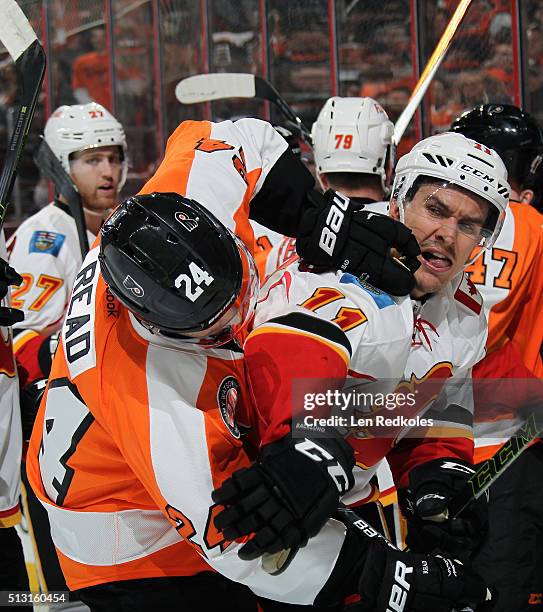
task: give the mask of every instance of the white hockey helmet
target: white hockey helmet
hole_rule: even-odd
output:
[[[126,139],[123,127],[106,108],[94,102],[83,105],[64,105],[57,108],[52,114],[45,125],[44,134],[45,140],[68,173],[70,172],[69,158],[72,153],[79,152],[87,149],[108,146],[121,146],[123,157],[123,165],[118,191],[122,189],[127,177],[127,148]]]
[[[312,138],[316,167],[318,174],[336,172],[365,173],[379,175],[384,189],[386,177],[386,160],[392,146],[392,139],[394,127],[381,105],[370,97],[331,97],[326,102],[312,128]]]
[[[486,200],[493,208],[496,214],[488,216],[491,224],[487,229],[487,235],[482,238],[480,246],[487,249],[492,246],[499,234],[503,224],[511,190],[507,180],[507,171],[503,161],[495,151],[458,133],[446,132],[425,139],[416,144],[409,153],[400,158],[396,167],[394,183],[392,189],[392,198],[397,200],[400,214],[400,220],[404,220],[406,196],[418,177],[430,177],[442,180],[444,188],[450,184],[460,187]]]

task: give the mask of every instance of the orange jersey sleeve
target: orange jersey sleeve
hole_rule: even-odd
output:
[[[541,306],[543,299],[543,216],[529,205],[512,202],[501,233],[496,243],[468,268],[471,279],[483,296],[489,327],[487,351],[491,352],[504,344],[507,340],[511,340],[520,352],[527,367],[538,376],[543,376],[543,365],[540,355],[540,349],[543,339],[543,310]]]
[[[180,124],[169,138],[164,159],[153,177],[145,184],[140,193],[165,192],[174,192],[193,199],[207,208],[242,239],[254,253],[258,250],[249,218],[278,233],[292,236],[296,232],[299,214],[304,207],[307,190],[312,188],[314,181],[309,172],[291,153],[285,140],[266,122],[249,118],[231,122],[186,121]]]

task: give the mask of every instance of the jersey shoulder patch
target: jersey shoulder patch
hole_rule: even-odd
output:
[[[29,253],[49,254],[55,257],[57,257],[65,240],[66,236],[64,234],[43,230],[37,230],[32,233],[29,245]]]
[[[343,273],[340,278],[340,283],[347,284],[354,284],[362,289],[371,296],[373,300],[379,309],[383,309],[389,306],[392,306],[396,304],[390,295],[378,289],[367,282],[348,273]]]
[[[479,316],[483,307],[483,299],[467,273],[463,273],[459,284],[454,294],[455,300]]]

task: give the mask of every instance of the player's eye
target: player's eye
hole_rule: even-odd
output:
[[[439,218],[443,218],[445,216],[442,208],[434,204],[427,204],[426,207],[426,211],[430,213],[431,216]]]

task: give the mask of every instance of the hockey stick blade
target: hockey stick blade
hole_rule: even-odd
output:
[[[255,98],[255,79],[254,75],[245,73],[212,73],[191,76],[180,81],[175,88],[175,95],[178,101],[184,104],[190,104],[228,98]]]
[[[79,192],[60,162],[43,137],[41,143],[34,157],[34,161],[44,176],[53,182],[57,194],[61,194],[66,202],[75,221],[77,230],[82,257],[84,259],[89,249],[85,220]]]
[[[6,210],[12,191],[19,161],[30,127],[40,92],[45,72],[46,59],[44,51],[26,17],[15,0],[0,0],[0,39],[15,63],[18,78],[19,94],[18,98],[20,105],[3,164],[0,180],[0,227],[2,226]]]
[[[259,76],[247,73],[212,73],[191,76],[179,82],[176,87],[175,92],[177,100],[183,104],[190,104],[221,99],[238,98],[255,98],[269,101],[275,104],[286,118],[297,126],[304,141],[311,146],[311,139],[309,131],[287,102],[267,80]]]
[[[505,444],[489,459],[481,464],[474,475],[468,480],[465,486],[451,501],[449,505],[449,516],[454,518],[461,514],[469,505],[473,501],[481,496],[520,455],[534,439],[540,436],[543,431],[543,420],[539,414],[532,413],[525,422]]]

